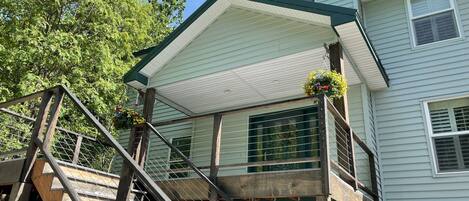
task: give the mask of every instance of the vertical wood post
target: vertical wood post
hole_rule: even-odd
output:
[[[345,70],[344,69],[344,65],[343,52],[341,44],[338,42],[333,44],[329,45],[329,51],[330,67],[332,71],[336,71],[337,73],[344,74]],[[345,94],[342,98],[336,99],[333,101],[336,108],[348,123],[349,122],[347,94]]]
[[[51,103],[51,99],[53,94],[51,91],[46,91],[42,97],[38,113],[33,129],[31,139],[26,155],[26,159],[24,163],[20,181],[23,182],[30,182],[32,173],[32,168],[37,157],[38,148],[36,144],[34,139],[38,137],[40,133],[44,131]]]
[[[129,153],[137,163],[143,168],[146,160],[149,141],[150,130],[145,126],[142,127],[138,126],[132,129],[130,135],[128,151]],[[121,171],[120,178],[116,200],[121,201],[128,200],[128,196],[130,195],[133,185],[134,171],[129,167],[131,166],[125,160]],[[148,88],[145,93],[144,97],[143,116],[147,122],[151,123],[152,121],[155,98],[156,92],[154,88]]]
[[[62,105],[64,95],[63,91],[59,89],[54,99],[54,103],[50,114],[49,121],[47,126],[47,130],[45,134],[43,142],[43,146],[44,150],[49,151],[49,150],[51,146],[51,141],[55,133],[56,127],[60,113],[60,112]]]
[[[78,164],[78,162],[81,146],[83,138],[83,136],[79,135],[78,134],[77,139],[74,151],[72,162],[72,164]]]
[[[318,117],[319,123],[320,147],[320,160],[321,170],[322,186],[323,196],[324,196],[322,200],[328,200],[331,194],[330,187],[330,167],[329,144],[329,134],[327,130],[328,119],[327,118],[327,100],[325,95],[321,95],[317,98],[319,99],[318,104],[319,113]]]
[[[217,177],[219,168],[220,158],[221,139],[222,129],[222,114],[218,113],[214,115],[213,128],[213,134],[212,143],[211,156],[210,173],[209,177],[211,181],[215,184],[217,184]],[[215,189],[211,188],[210,191],[209,200],[212,201],[217,201],[218,199],[218,195]]]
[[[349,150],[350,158],[351,174],[354,178],[353,185],[354,190],[357,190],[358,188],[358,181],[356,167],[355,152],[353,135],[353,131],[351,127],[349,125],[349,135],[347,136],[349,139]]]

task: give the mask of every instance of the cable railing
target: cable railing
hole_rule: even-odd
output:
[[[328,98],[324,98],[326,110],[327,126],[326,124],[327,134],[329,138],[329,156],[332,169],[340,178],[347,182],[356,189],[360,189],[376,199],[378,199],[378,187],[376,182],[375,155],[353,130],[352,128],[334,106],[334,105]]]
[[[35,163],[35,150],[39,149],[38,157],[42,157],[58,178],[71,200],[79,200],[89,198],[121,199],[156,200],[201,200],[218,199],[231,200],[231,196],[217,186],[217,177],[245,175],[249,174],[320,170],[324,193],[330,192],[329,173],[333,172],[356,189],[360,189],[377,198],[377,191],[375,163],[375,155],[354,132],[347,122],[328,99],[323,96],[316,97],[295,107],[275,107],[265,110],[233,111],[179,120],[171,120],[155,127],[148,123],[133,129],[132,135],[138,133],[148,143],[143,165],[134,158],[143,157],[130,154],[116,141],[106,129],[83,105],[78,99],[65,88],[57,87],[27,97],[0,104],[1,112],[25,122],[29,129],[15,135],[29,145],[16,148],[26,157],[26,165]],[[97,132],[92,134],[81,134],[62,127],[58,113],[63,97],[67,97],[76,109],[81,112]],[[25,117],[5,109],[6,107],[42,96],[40,108],[34,118]],[[26,171],[22,179],[29,177]],[[93,190],[85,192],[84,188]]]
[[[326,170],[322,177],[327,178],[327,174],[333,172],[356,189],[360,189],[377,198],[377,191],[374,161],[374,154],[354,132],[351,127],[326,96],[319,96],[307,102],[295,103],[299,106],[289,109],[285,109],[274,105],[269,109],[262,109],[250,108],[246,111],[242,109],[235,112],[221,112],[222,122],[216,121],[216,114],[196,117],[171,120],[155,124],[162,135],[181,150],[200,169],[207,175],[211,173],[214,167],[211,163],[214,159],[215,142],[214,137],[219,134],[218,156],[219,164],[215,165],[217,177],[230,176],[240,176],[258,173],[271,173],[298,171],[320,170]],[[175,182],[194,179],[196,174],[187,165],[179,164],[180,160],[173,159],[173,153],[162,143],[152,138],[150,145],[150,149],[147,161],[149,169],[153,172],[158,182]],[[220,133],[215,132],[216,124],[220,123]],[[207,188],[202,188],[202,194],[206,195]],[[324,183],[325,187],[330,184]],[[326,140],[322,137],[328,136]]]
[[[135,199],[144,200],[162,200],[167,201],[171,200],[165,193],[135,161],[129,153],[121,146],[117,142],[107,130],[75,96],[64,87],[59,86],[6,102],[0,104],[1,113],[19,118],[33,125],[29,131],[18,134],[14,136],[24,136],[26,146],[20,148],[27,148],[21,181],[33,180],[38,179],[40,175],[32,178],[34,164],[44,161],[44,170],[39,174],[52,174],[57,178],[59,183],[55,184],[54,180],[52,186],[61,186],[70,200],[77,201],[92,198],[112,200],[131,200]],[[79,134],[60,127],[60,110],[64,105],[82,113],[84,118],[88,120],[89,125],[95,128],[97,132],[92,135]],[[123,161],[132,172],[123,176],[128,177],[133,185],[125,187],[119,185],[124,178],[112,173],[118,173],[112,166],[115,160]],[[31,107],[39,108],[31,116],[36,118],[26,117],[6,109],[29,101],[37,101]],[[2,125],[9,125],[2,118]],[[67,104],[63,105],[64,98],[67,98]],[[9,129],[2,129],[12,133]]]

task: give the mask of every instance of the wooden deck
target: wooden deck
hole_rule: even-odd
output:
[[[263,198],[287,198],[310,197],[317,197],[322,196],[322,188],[321,173],[319,169],[311,169],[309,170],[302,170],[285,172],[255,173],[243,175],[229,176],[218,176],[218,183],[221,188],[233,198],[238,199]],[[196,178],[189,178],[187,179],[179,179],[166,182],[159,182],[158,184],[172,199],[187,200],[208,200],[208,195],[203,194],[208,191],[208,185],[200,179]],[[363,200],[363,194],[355,190],[349,185],[333,174],[331,174],[331,197],[339,201],[345,200],[352,201],[356,201]],[[195,185],[203,186],[204,192],[188,192],[183,188]]]

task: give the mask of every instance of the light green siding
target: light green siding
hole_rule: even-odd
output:
[[[236,8],[230,8],[222,15],[164,67],[163,69],[150,79],[150,86],[159,86],[200,76],[235,68],[268,60],[288,55],[315,48],[322,47],[324,42],[329,42],[335,40],[335,35],[332,29],[328,27],[322,27],[311,25],[288,19]]]
[[[429,151],[428,133],[425,128],[422,100],[440,98],[446,96],[456,96],[469,93],[469,43],[465,37],[412,48],[409,30],[409,24],[404,0],[376,0],[365,4],[365,13],[368,33],[390,78],[391,85],[389,89],[374,93],[375,98],[377,127],[382,169],[384,197],[388,201],[435,201],[439,200],[454,201],[469,200],[469,173],[454,174],[434,176],[432,165],[432,157]],[[463,35],[467,35],[469,28],[469,1],[463,0],[456,0],[456,3],[463,29]]]

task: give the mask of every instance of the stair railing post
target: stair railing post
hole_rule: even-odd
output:
[[[54,102],[50,115],[49,120],[43,141],[43,149],[46,151],[50,152],[51,142],[52,139],[55,132],[59,116],[60,116],[60,111],[61,109],[64,96],[64,92],[60,89],[58,89],[54,98]]]
[[[321,200],[326,200],[324,201],[330,200],[331,191],[330,190],[330,167],[329,144],[329,135],[328,131],[327,104],[328,104],[326,95],[318,95],[319,102],[318,100],[319,118],[319,124],[320,146],[320,158],[321,170],[322,186],[323,196]]]
[[[40,104],[38,113],[34,124],[33,129],[31,136],[31,141],[29,142],[29,146],[26,155],[26,159],[24,163],[20,181],[29,183],[31,182],[32,170],[35,161],[37,157],[38,147],[36,144],[34,139],[38,138],[39,134],[43,132],[45,128],[46,123],[48,114],[50,109],[52,96],[53,95],[52,91],[45,91],[41,99],[41,103]]]
[[[146,126],[137,126],[131,129],[129,143],[128,152],[139,165],[139,166],[143,168],[146,160],[149,141],[150,132]],[[127,161],[124,160],[123,166],[121,171],[120,178],[116,200],[121,201],[127,200],[130,194],[133,187],[134,171],[130,167]],[[147,122],[152,122],[155,99],[156,92],[154,88],[147,88],[144,97],[143,116]]]

